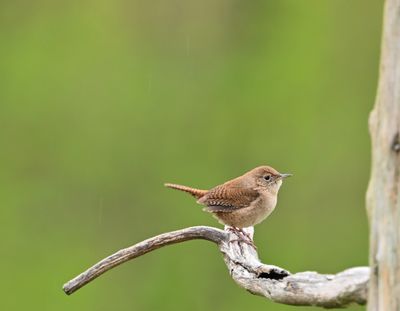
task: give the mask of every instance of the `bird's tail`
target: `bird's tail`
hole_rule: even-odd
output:
[[[186,192],[190,194],[196,198],[199,199],[205,195],[208,191],[206,190],[202,190],[189,187],[181,185],[168,183],[165,183],[164,185],[169,188],[170,188]]]

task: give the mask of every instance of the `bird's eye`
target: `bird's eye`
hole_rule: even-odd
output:
[[[271,175],[266,175],[263,177],[265,181],[270,181],[271,179]]]

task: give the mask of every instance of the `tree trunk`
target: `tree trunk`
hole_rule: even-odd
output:
[[[367,194],[367,207],[370,224],[370,262],[371,272],[369,285],[368,306],[368,311],[400,311],[400,141],[399,137],[400,123],[400,0],[387,0],[385,4],[384,16],[380,71],[378,90],[375,106],[370,116],[369,124],[372,143],[372,172]]]

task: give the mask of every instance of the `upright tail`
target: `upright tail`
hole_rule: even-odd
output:
[[[170,188],[186,192],[190,194],[196,198],[199,199],[205,195],[208,191],[206,190],[202,190],[189,187],[181,185],[173,184],[169,183],[165,183],[164,185],[169,188]]]

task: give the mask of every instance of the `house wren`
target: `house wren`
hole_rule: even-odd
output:
[[[268,166],[259,166],[241,176],[226,182],[209,190],[202,190],[180,185],[167,183],[164,186],[186,192],[197,198],[197,203],[207,206],[203,210],[211,213],[223,224],[240,230],[243,228],[253,226],[261,222],[270,215],[276,205],[278,192],[284,178],[291,176],[291,174],[281,174],[273,168]]]

